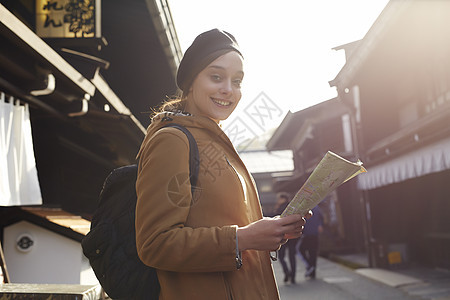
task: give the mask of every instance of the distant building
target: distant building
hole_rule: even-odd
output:
[[[265,150],[255,150],[253,151],[245,151],[240,153],[240,156],[249,171],[255,180],[259,195],[264,215],[269,216],[273,214],[273,209],[276,202],[276,195],[277,191],[273,188],[273,182],[278,179],[292,175],[294,168],[294,164],[292,155],[292,151],[288,150],[270,152]]]

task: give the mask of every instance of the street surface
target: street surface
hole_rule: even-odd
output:
[[[273,265],[279,287],[281,300],[296,300],[300,299],[317,300],[357,300],[394,299],[396,300],[411,299],[425,299],[414,295],[409,294],[403,289],[390,286],[362,275],[349,268],[323,258],[318,258],[317,278],[315,280],[305,279],[304,276],[305,269],[302,261],[297,256],[297,273],[296,284],[285,284],[283,281],[284,276],[280,262],[274,262]]]

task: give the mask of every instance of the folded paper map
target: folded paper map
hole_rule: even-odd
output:
[[[359,174],[367,171],[362,165],[361,161],[354,163],[343,158],[332,152],[328,151],[316,167],[304,184],[296,194],[281,215],[281,217],[293,214],[299,214],[303,216],[310,210],[320,203],[327,195],[343,183],[349,180]]]

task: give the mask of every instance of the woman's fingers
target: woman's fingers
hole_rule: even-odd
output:
[[[287,239],[293,239],[298,238],[302,235],[302,231],[298,231],[300,232],[294,232],[285,234],[284,238]]]
[[[303,230],[304,224],[305,226],[306,221],[304,218],[299,215],[290,215],[279,219],[279,225],[281,225],[284,233],[294,232]]]
[[[298,214],[293,214],[280,218],[276,218],[277,222],[281,225],[286,225],[298,222],[305,222],[305,221],[302,216],[301,216]]]
[[[306,222],[305,218],[297,214],[293,215],[290,215],[279,219],[279,224],[282,225],[281,229],[283,233],[283,240],[294,239],[300,237],[304,228],[304,226]]]
[[[245,249],[266,250],[275,250],[290,239],[301,237],[303,229],[306,222],[305,217],[297,214],[293,214],[285,217],[264,218],[248,225],[244,227],[238,228],[240,249],[245,250]]]

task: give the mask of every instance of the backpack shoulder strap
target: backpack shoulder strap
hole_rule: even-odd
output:
[[[176,128],[180,130],[187,136],[189,143],[189,162],[191,190],[192,195],[194,195],[194,190],[197,183],[200,163],[198,146],[195,139],[189,130],[185,127],[179,124],[175,123],[171,123],[161,127],[163,128],[168,127],[172,127]]]

